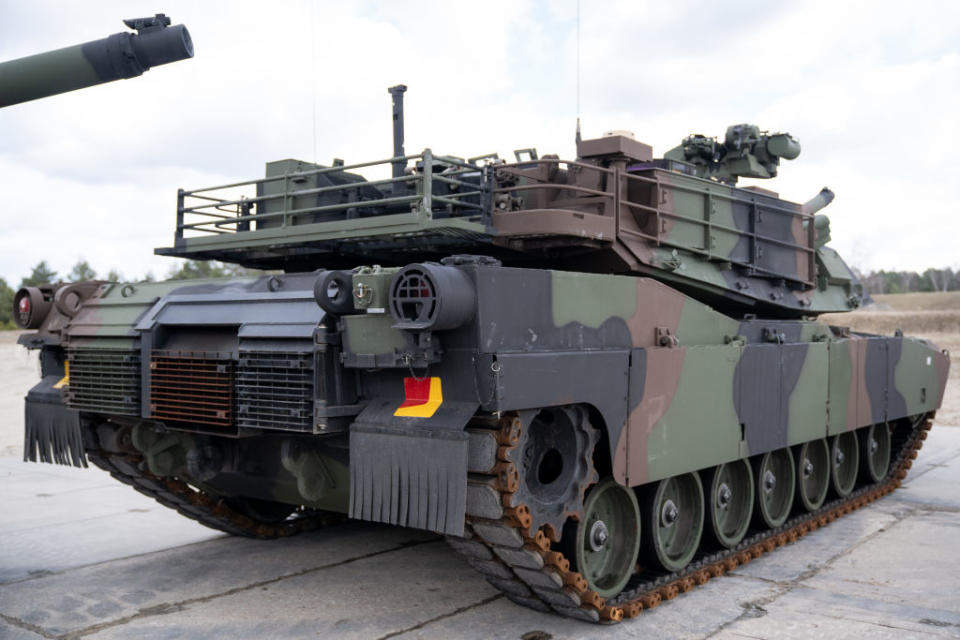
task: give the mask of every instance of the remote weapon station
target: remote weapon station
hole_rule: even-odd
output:
[[[796,159],[801,147],[793,137],[747,125],[730,126],[723,139],[692,135],[661,158],[623,131],[579,142],[575,161],[521,149],[515,160],[404,153],[402,85],[393,95],[394,153],[383,161],[323,166],[290,159],[267,163],[265,178],[201,189],[179,190],[174,246],[156,250],[162,255],[214,260],[274,271],[274,275],[203,281],[146,283],[87,282],[21,289],[14,302],[23,345],[39,351],[43,377],[26,399],[26,459],[104,468],[123,483],[208,526],[239,535],[274,537],[335,523],[345,516],[439,532],[483,577],[518,604],[588,621],[616,621],[657,605],[897,488],[942,401],[949,363],[948,355],[923,339],[862,334],[816,321],[817,314],[851,310],[863,299],[860,283],[828,243],[829,221],[818,213],[834,196],[826,189],[804,205],[790,202],[765,189],[737,186],[738,177],[774,178],[781,159]]]

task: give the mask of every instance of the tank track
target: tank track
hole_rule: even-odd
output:
[[[748,537],[733,549],[701,553],[683,570],[673,573],[640,572],[633,576],[623,592],[606,600],[590,589],[582,575],[572,570],[570,561],[553,547],[543,531],[531,531],[527,506],[512,501],[519,473],[506,454],[519,443],[521,421],[514,416],[505,416],[496,424],[478,420],[471,428],[495,429],[500,463],[487,474],[471,474],[469,483],[475,487],[494,487],[498,493],[503,516],[491,519],[489,505],[477,514],[468,499],[466,538],[447,537],[448,543],[476,570],[514,602],[533,609],[591,622],[611,623],[635,616],[732,570],[803,536],[899,488],[931,427],[935,411],[895,425],[892,433],[893,457],[885,480],[858,489],[845,498],[826,503],[816,511],[795,516],[776,529],[748,533]]]
[[[340,514],[313,510],[299,509],[286,519],[276,523],[259,521],[228,506],[224,500],[213,496],[178,478],[161,478],[149,472],[143,457],[131,454],[88,449],[86,453],[89,461],[118,480],[129,485],[139,492],[176,511],[182,515],[208,527],[230,534],[261,539],[284,537],[315,529],[340,524],[347,518]]]

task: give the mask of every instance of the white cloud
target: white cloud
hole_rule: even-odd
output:
[[[509,2],[315,3],[167,2],[163,9],[192,30],[196,59],[154,69],[142,77],[9,108],[0,112],[0,181],[4,195],[0,216],[0,275],[15,284],[41,258],[64,273],[81,256],[101,272],[115,267],[130,276],[165,273],[172,261],[152,256],[152,249],[173,239],[175,190],[258,176],[266,160],[289,157],[361,161],[390,155],[389,85],[409,84],[406,104],[408,152],[430,146],[440,152],[466,156],[530,146],[571,156],[576,102],[576,2]],[[794,200],[805,200],[828,183],[839,195],[830,209],[835,247],[867,268],[959,265],[960,218],[950,186],[960,167],[952,146],[959,130],[954,112],[960,93],[960,4],[931,1],[907,11],[895,3],[673,3],[627,1],[581,4],[581,107],[585,136],[626,127],[661,153],[692,131],[720,136],[728,123],[747,121],[796,134],[805,146],[800,160],[782,166],[780,179],[765,185]],[[152,14],[154,5],[139,1],[76,5],[52,2],[6,3],[0,11],[0,60],[102,37],[121,29],[120,18]]]

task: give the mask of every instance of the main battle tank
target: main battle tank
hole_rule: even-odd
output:
[[[57,290],[51,303],[42,289],[21,289],[15,301],[21,326],[39,329],[20,341],[39,350],[45,379],[38,386],[62,394],[26,401],[26,459],[95,465],[190,518],[229,533],[269,538],[338,522],[343,516],[439,532],[487,580],[520,605],[589,621],[613,621],[636,615],[892,491],[905,475],[943,398],[949,355],[923,339],[858,333],[816,320],[817,314],[854,309],[863,297],[857,278],[829,246],[829,221],[817,212],[833,198],[827,189],[805,204],[792,203],[765,189],[736,186],[740,177],[769,178],[801,149],[793,137],[740,124],[720,140],[696,134],[662,156],[623,132],[578,142],[576,161],[520,149],[514,161],[403,152],[403,86],[394,87],[394,154],[381,161],[323,166],[290,159],[267,163],[265,178],[178,192],[175,244],[156,253],[276,270],[260,277],[165,283],[78,283]]]

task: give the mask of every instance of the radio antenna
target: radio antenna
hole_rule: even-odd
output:
[[[580,117],[580,24],[580,0],[577,0],[576,7],[576,129],[575,138],[577,155],[579,156],[579,149],[581,140]]]
[[[316,32],[316,1],[310,0],[310,13],[309,17],[310,23],[311,61],[312,108],[312,131],[313,153],[313,163],[317,164],[317,118],[316,114],[317,110],[317,67],[316,44],[317,37]]]

